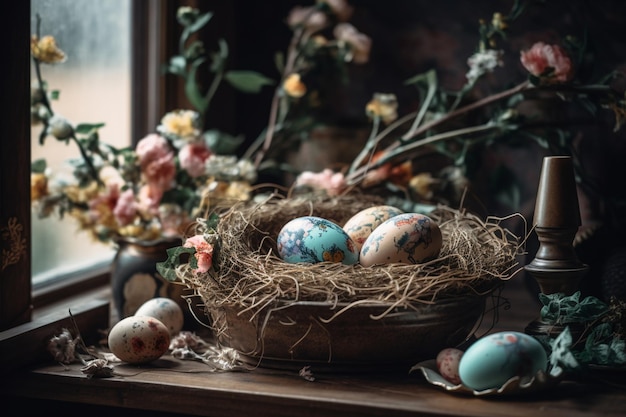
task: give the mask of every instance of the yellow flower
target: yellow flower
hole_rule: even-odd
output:
[[[31,53],[36,59],[43,63],[50,64],[61,63],[66,60],[66,55],[61,49],[57,47],[55,38],[50,35],[45,36],[40,39],[34,35],[31,38]]]
[[[214,180],[207,184],[207,188],[205,189],[203,197],[205,198],[213,198],[221,200],[249,201],[252,188],[248,182],[244,181],[234,181],[230,182]]]
[[[77,185],[68,185],[63,189],[63,193],[72,201],[78,203],[86,203],[98,195],[98,184],[94,181],[86,187],[80,187]]]
[[[48,195],[48,181],[46,175],[42,173],[31,173],[31,200],[35,201],[47,195]]]
[[[501,13],[497,12],[496,11],[493,15],[492,20],[492,26],[497,30],[503,31],[507,29],[508,25],[505,18]]]
[[[396,96],[392,94],[375,93],[373,98],[366,106],[366,114],[371,117],[380,117],[385,124],[388,124],[396,120],[398,116],[397,112],[398,104]]]
[[[301,76],[297,73],[293,73],[288,76],[285,80],[283,84],[283,88],[286,93],[290,96],[296,98],[300,98],[306,94],[307,89],[305,84],[301,80]]]
[[[431,174],[426,172],[415,175],[409,182],[409,188],[420,198],[429,201],[433,198],[434,194],[434,186],[439,182],[437,179],[433,178]]]
[[[322,47],[328,44],[328,40],[322,35],[317,35],[312,38],[313,44],[317,47]]]
[[[200,134],[200,118],[197,112],[190,110],[176,110],[166,114],[161,120],[161,124],[158,128],[159,132],[167,136],[174,136],[182,139],[191,140],[197,138]]]

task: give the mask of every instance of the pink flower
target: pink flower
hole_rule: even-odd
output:
[[[93,220],[98,221],[105,217],[110,216],[110,214],[115,207],[120,196],[120,192],[117,185],[113,185],[105,188],[103,192],[99,194],[88,202],[90,216]]]
[[[120,226],[125,226],[133,222],[137,213],[137,206],[135,201],[135,197],[132,189],[128,189],[121,193],[113,210],[114,215],[116,220]]]
[[[556,45],[548,45],[542,42],[537,42],[529,50],[521,52],[521,62],[526,69],[533,75],[540,78],[545,83],[553,83],[566,82],[570,80],[572,76],[572,67],[571,60],[560,46]]]
[[[211,152],[204,142],[195,142],[184,145],[179,154],[179,160],[182,168],[185,169],[192,178],[198,177],[206,173],[205,163],[211,154]]]
[[[351,5],[348,4],[346,0],[318,0],[317,3],[324,3],[328,6],[330,10],[336,17],[339,21],[344,22],[350,19],[352,16],[354,9]]]
[[[290,12],[287,18],[288,25],[292,28],[299,26],[303,26],[308,31],[312,33],[316,32],[324,28],[328,23],[327,16],[322,12],[312,7],[295,6]]]
[[[337,40],[342,41],[350,45],[352,56],[352,61],[357,64],[363,64],[368,62],[372,43],[371,38],[360,32],[350,23],[340,23],[334,27],[334,35]]]
[[[163,196],[163,191],[159,188],[152,187],[148,184],[141,187],[138,194],[137,199],[137,209],[142,212],[144,216],[149,217],[157,216],[158,214],[159,205]]]
[[[164,138],[157,134],[150,134],[138,142],[136,149],[144,179],[153,189],[163,191],[171,189],[174,185],[173,181],[176,173],[176,169],[173,152]]]
[[[309,171],[302,172],[297,178],[295,182],[295,186],[307,185],[319,190],[326,190],[329,196],[336,196],[345,190],[347,186],[345,178],[342,173],[335,173],[330,169],[326,169],[321,172],[317,173]]]
[[[204,239],[203,235],[195,235],[194,237],[187,238],[183,246],[187,248],[193,247],[196,251],[195,255],[198,265],[197,269],[194,271],[197,273],[205,273],[211,268],[212,264],[213,250],[213,246]]]

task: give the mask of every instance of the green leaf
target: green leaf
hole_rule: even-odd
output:
[[[97,129],[101,128],[106,125],[103,123],[99,123],[95,124],[78,124],[75,128],[75,132],[81,134],[88,134]]]
[[[196,80],[196,75],[198,66],[205,60],[197,60],[191,65],[189,72],[185,85],[185,93],[187,97],[199,114],[203,115],[205,114],[209,104],[209,100],[203,96],[200,90]]]
[[[578,291],[568,297],[562,293],[548,294],[540,294],[539,298],[543,305],[541,312],[541,318],[546,321],[553,324],[582,323],[587,323],[595,321],[605,315],[609,310],[609,306],[597,298],[592,296],[588,296],[580,300],[581,291]]]
[[[244,141],[244,136],[233,136],[215,129],[211,129],[204,133],[204,137],[207,144],[211,151],[219,155],[233,155],[238,148]]]
[[[210,71],[217,74],[223,72],[225,67],[229,52],[228,45],[224,39],[220,39],[218,42],[219,47],[218,51],[211,54],[211,62]]]
[[[45,140],[48,135],[47,133],[48,129],[48,126],[45,127],[47,128],[42,129],[39,135],[38,141],[40,145],[44,145],[45,144]]]
[[[208,218],[204,218],[202,221],[207,231],[212,232],[216,231],[219,223],[220,217],[218,214],[214,212],[210,214]]]
[[[283,53],[279,51],[274,55],[274,63],[279,73],[281,74],[284,72],[285,66],[285,57]]]
[[[411,85],[423,83],[427,85],[437,84],[438,80],[437,79],[437,75],[435,70],[430,70],[423,73],[418,74],[404,81],[404,85]]]
[[[573,341],[569,327],[566,327],[554,340],[550,342],[551,351],[549,361],[552,367],[550,371],[552,375],[558,375],[563,367],[567,369],[575,369],[580,366],[574,355],[570,349]]]
[[[189,254],[189,263],[192,268],[197,268],[197,260],[194,255],[196,251],[195,248],[187,248],[180,246],[168,249],[167,252],[168,257],[165,261],[156,263],[157,271],[167,280],[171,282],[177,280],[176,268],[181,264],[180,257],[184,254]]]
[[[213,12],[208,12],[198,16],[197,20],[195,20],[192,24],[187,27],[189,33],[193,33],[199,30],[203,27],[210,21],[214,14]]]
[[[192,34],[200,29],[209,22],[213,15],[212,11],[207,13],[202,15],[198,15],[194,21],[188,25],[186,25],[187,22],[183,23],[184,27],[179,40],[179,46],[182,54],[183,46]]]
[[[270,79],[259,73],[254,71],[238,70],[240,71],[228,71],[225,75],[225,80],[236,89],[246,93],[256,93],[260,92],[263,86],[275,84],[274,80]]]
[[[36,173],[44,173],[47,167],[47,163],[45,159],[37,159],[31,163],[31,172]]]

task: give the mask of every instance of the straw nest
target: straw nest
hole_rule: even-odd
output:
[[[222,214],[214,237],[217,243],[214,255],[214,270],[206,274],[194,274],[188,265],[182,265],[177,272],[179,278],[199,295],[208,311],[227,306],[254,313],[279,301],[293,302],[308,301],[327,302],[329,306],[374,304],[388,306],[388,313],[398,307],[407,308],[424,303],[431,304],[443,299],[466,297],[482,297],[491,293],[519,270],[516,258],[520,253],[519,239],[501,225],[503,219],[489,218],[484,221],[469,213],[443,206],[437,208],[428,215],[439,224],[443,238],[443,246],[439,258],[426,263],[413,265],[394,264],[367,268],[358,264],[349,266],[340,263],[292,264],[282,261],[277,254],[276,238],[280,230],[287,221],[300,216],[311,215],[325,218],[341,225],[360,210],[383,203],[373,196],[355,195],[336,198],[306,198],[273,196],[260,203],[243,203],[234,206]]]

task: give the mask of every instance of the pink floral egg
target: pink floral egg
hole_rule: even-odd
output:
[[[436,222],[426,215],[415,213],[403,213],[390,218],[374,229],[362,246],[359,259],[361,264],[367,267],[375,265],[382,265],[395,263],[410,264],[422,263],[436,258],[439,254],[442,247],[442,234]]]
[[[436,363],[438,371],[446,380],[456,385],[461,384],[461,380],[459,374],[459,363],[464,352],[455,348],[447,348],[440,351],[436,358]]]
[[[380,205],[378,206],[370,207],[360,211],[353,216],[344,224],[343,229],[354,242],[359,251],[363,244],[372,232],[375,229],[385,221],[399,214],[403,213],[403,211],[395,207],[387,205]]]

